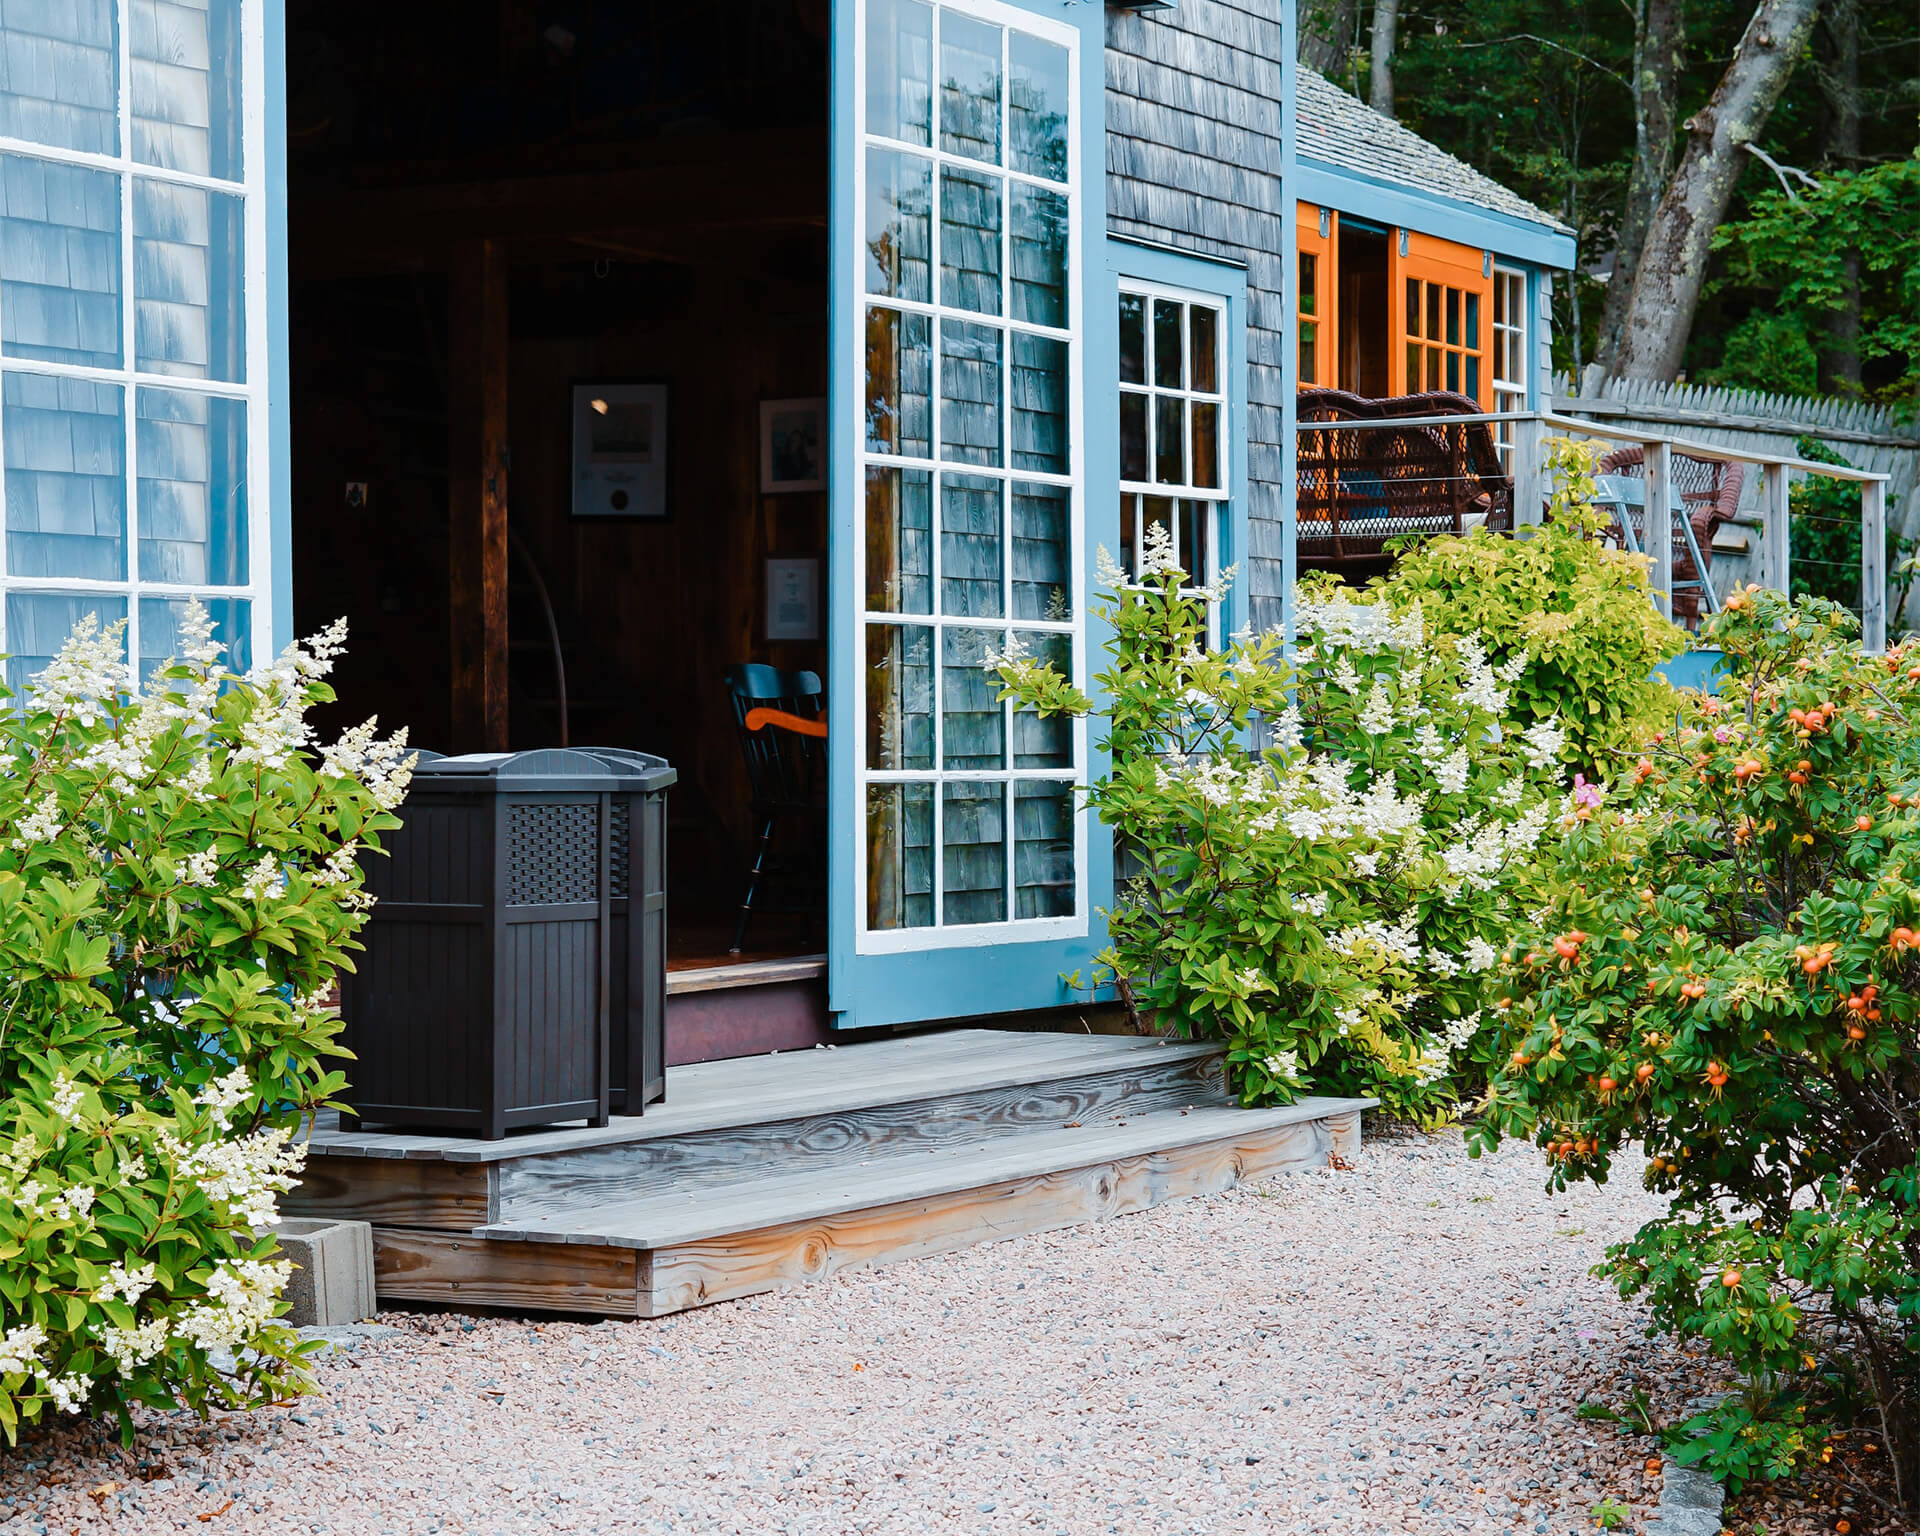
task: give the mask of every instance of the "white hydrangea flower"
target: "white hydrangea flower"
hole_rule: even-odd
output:
[[[153,1319],[128,1329],[110,1326],[101,1334],[100,1342],[104,1351],[112,1360],[119,1375],[126,1378],[162,1351],[169,1341],[169,1322],[165,1319]]]
[[[1360,716],[1360,725],[1371,735],[1378,736],[1390,733],[1396,723],[1392,699],[1382,683],[1377,680],[1372,684]]]
[[[49,1375],[42,1377],[42,1384],[58,1409],[63,1413],[78,1414],[91,1391],[92,1383],[89,1378],[78,1374],[70,1374],[63,1377]]]
[[[1271,1075],[1285,1079],[1295,1078],[1298,1071],[1298,1052],[1290,1050],[1272,1052],[1264,1058],[1263,1065]]]
[[[1465,952],[1465,963],[1467,971],[1475,973],[1486,971],[1494,966],[1498,960],[1498,953],[1486,939],[1476,935],[1468,940]]]
[[[247,899],[257,901],[277,898],[285,894],[286,886],[284,875],[275,857],[270,854],[263,856],[241,885],[241,895]]]
[[[1442,793],[1459,794],[1466,790],[1470,769],[1468,753],[1464,744],[1457,747],[1440,764],[1435,771],[1437,781]]]
[[[1316,918],[1325,918],[1330,901],[1326,892],[1314,892],[1314,893],[1294,895],[1291,899],[1291,903],[1294,908]]]
[[[54,1197],[51,1203],[51,1211],[62,1220],[75,1221],[85,1221],[96,1198],[96,1191],[90,1186],[77,1184],[67,1188]]]
[[[0,1378],[12,1375],[29,1375],[37,1372],[41,1364],[39,1351],[46,1345],[46,1333],[39,1324],[26,1324],[9,1329],[0,1339]]]
[[[1567,738],[1555,717],[1532,724],[1524,731],[1523,753],[1530,766],[1536,769],[1551,769],[1557,766]]]
[[[56,1075],[47,1108],[54,1116],[70,1126],[78,1126],[85,1095],[78,1085],[63,1072]]]
[[[104,1302],[119,1297],[131,1305],[137,1305],[141,1297],[156,1283],[156,1265],[150,1263],[128,1271],[124,1261],[116,1261],[111,1267],[105,1280],[94,1292],[95,1302]]]
[[[252,1086],[244,1067],[237,1067],[222,1077],[211,1079],[194,1098],[194,1102],[208,1108],[215,1123],[225,1129],[230,1112],[244,1102],[251,1092]]]
[[[59,833],[63,824],[57,790],[49,790],[36,810],[17,822],[12,845],[15,850],[23,850],[52,841]]]
[[[180,883],[188,887],[203,888],[213,885],[219,872],[220,862],[217,850],[211,847],[191,853],[181,865],[178,876]]]

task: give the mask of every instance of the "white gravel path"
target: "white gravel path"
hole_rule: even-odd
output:
[[[207,1426],[180,1415],[148,1416],[135,1453],[80,1427],[31,1443],[0,1465],[0,1532],[552,1532],[931,1533],[1592,1532],[1592,1506],[1609,1494],[1633,1506],[1636,1530],[1658,1497],[1638,1443],[1573,1415],[1576,1401],[1632,1372],[1671,1408],[1707,1388],[1698,1365],[1643,1337],[1636,1312],[1586,1272],[1603,1247],[1659,1208],[1631,1178],[1550,1199],[1532,1148],[1470,1162],[1457,1135],[1369,1144],[1352,1171],[1307,1174],[1073,1231],[1021,1238],[649,1324],[383,1314],[406,1331],[323,1365],[324,1397]]]

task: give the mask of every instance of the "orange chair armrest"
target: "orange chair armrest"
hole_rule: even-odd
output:
[[[756,732],[769,726],[824,740],[829,735],[826,720],[819,718],[808,719],[789,712],[768,707],[755,707],[745,714],[745,727],[750,732]]]

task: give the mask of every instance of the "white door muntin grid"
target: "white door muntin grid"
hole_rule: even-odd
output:
[[[868,634],[879,626],[928,634],[932,751],[930,768],[874,768],[868,761],[865,697],[838,705],[841,719],[860,719],[854,778],[856,952],[881,953],[1080,936],[1088,932],[1087,847],[1090,817],[1083,800],[1087,758],[1085,721],[1071,722],[1071,767],[1054,769],[1015,768],[1014,710],[1001,703],[1002,768],[946,768],[946,636],[955,632],[990,633],[1001,650],[1012,635],[1063,636],[1071,645],[1073,682],[1085,686],[1083,334],[1079,44],[1078,32],[994,0],[959,0],[930,6],[930,130],[927,144],[869,132],[868,3],[858,7],[854,96],[856,118],[851,267],[859,284],[848,398],[863,404],[850,415],[857,438],[853,566],[855,675],[865,679]],[[888,784],[932,786],[931,914],[927,924],[876,929],[868,926],[869,789]],[[911,613],[867,610],[867,479],[870,468],[928,477],[929,612]],[[925,317],[929,351],[927,452],[923,455],[877,451],[870,444],[866,420],[868,314],[875,309]],[[869,154],[878,149],[930,163],[926,299],[867,291]],[[948,785],[1003,784],[1004,920],[946,922],[944,801]],[[1000,510],[1002,616],[996,619],[943,612],[942,492],[948,476],[998,481]],[[998,160],[989,163],[942,147],[941,56],[945,16],[999,27]],[[1073,794],[1074,892],[1070,916],[1017,918],[1018,845],[1014,820],[1014,785],[1060,783]],[[1065,181],[1014,168],[1011,161],[1010,38],[1018,32],[1066,51]],[[999,314],[943,303],[944,188],[953,179],[991,177],[1003,187],[999,234]],[[992,329],[1000,334],[998,463],[978,464],[946,455],[942,384],[949,326]],[[1068,497],[1066,558],[1071,616],[1063,619],[1016,618],[1011,614],[1014,583],[1012,497],[1018,484],[1057,488]],[[1013,467],[1014,410],[1012,338],[1019,333],[1066,346],[1067,463],[1063,472]],[[1013,198],[1018,187],[1063,198],[1066,206],[1066,325],[1056,326],[1013,318]]]

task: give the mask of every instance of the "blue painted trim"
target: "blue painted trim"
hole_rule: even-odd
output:
[[[1575,258],[1574,237],[1512,216],[1477,207],[1427,191],[1305,158],[1297,160],[1296,199],[1378,220],[1470,246],[1493,250],[1497,257],[1565,270],[1572,268]]]
[[[272,647],[275,654],[294,638],[290,385],[286,44],[285,0],[264,0],[265,131],[267,335],[264,339],[267,374],[265,405],[269,472],[269,570]]]
[[[1655,668],[1653,676],[1664,679],[1673,688],[1710,692],[1716,687],[1716,679],[1725,669],[1725,655],[1718,647],[1706,647],[1684,652]]]
[[[1109,236],[1106,242],[1106,284],[1099,291],[1089,285],[1089,295],[1098,307],[1088,316],[1088,329],[1116,329],[1118,290],[1122,278],[1220,296],[1225,302],[1229,390],[1228,439],[1231,445],[1226,563],[1239,567],[1227,601],[1225,633],[1238,632],[1249,620],[1248,542],[1248,409],[1247,336],[1249,317],[1246,269],[1167,247]],[[1089,417],[1101,412],[1104,426],[1113,437],[1113,476],[1110,486],[1097,484],[1090,473],[1088,535],[1090,543],[1117,552],[1120,529],[1117,426],[1111,406],[1115,387],[1097,388],[1089,371]],[[1103,377],[1117,381],[1117,334],[1112,372]],[[1096,658],[1102,654],[1090,633],[1088,646]],[[1094,447],[1095,427],[1089,420],[1089,448]]]
[[[855,872],[848,854],[858,847],[857,758],[865,732],[856,726],[831,732],[829,745],[829,882],[828,1000],[836,1028],[855,1028],[982,1016],[1085,1001],[1063,983],[1063,972],[1092,973],[1095,955],[1108,942],[1104,918],[1091,910],[1086,936],[877,954],[856,954]],[[856,0],[832,0],[830,285],[829,696],[844,721],[858,722],[864,694],[859,640],[848,616],[860,611],[853,582],[853,542],[860,534],[862,493],[855,450],[862,405],[854,386],[859,298],[853,252],[854,224]],[[1080,34],[1082,270],[1071,275],[1084,294],[1083,343],[1086,589],[1093,591],[1094,550],[1105,526],[1110,542],[1117,535],[1118,413],[1110,407],[1119,370],[1113,282],[1103,267],[1105,196],[1105,10],[1061,0],[1004,0],[1028,12],[1076,27]],[[1090,815],[1083,821],[1089,908],[1106,905],[1113,884],[1111,836]],[[1090,778],[1107,772],[1096,725],[1087,730]],[[1106,638],[1091,618],[1088,625],[1089,677]]]

